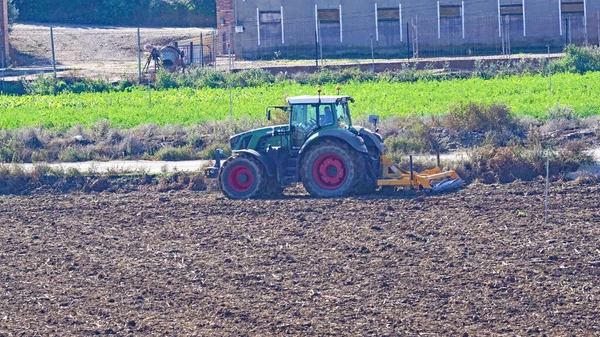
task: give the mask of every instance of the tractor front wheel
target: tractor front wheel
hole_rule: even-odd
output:
[[[266,180],[264,169],[261,163],[255,159],[244,156],[238,156],[227,159],[224,163],[219,176],[219,180],[222,192],[230,199],[242,199],[257,198],[261,196],[265,186]]]
[[[354,183],[359,167],[359,161],[354,159],[360,157],[345,144],[330,142],[322,144],[318,145],[305,155],[301,171],[302,183],[306,189],[311,195],[324,198],[345,196],[352,193],[356,184]]]

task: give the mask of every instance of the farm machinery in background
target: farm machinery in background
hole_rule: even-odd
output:
[[[339,197],[373,192],[380,188],[384,190],[415,190],[439,192],[460,187],[463,182],[455,171],[443,171],[438,167],[421,172],[415,172],[410,161],[410,168],[406,170],[391,162],[384,154],[383,140],[377,129],[378,116],[371,116],[370,121],[375,125],[375,132],[352,124],[349,104],[355,101],[349,96],[322,96],[319,88],[319,95],[287,98],[288,105],[267,107],[267,119],[271,120],[271,109],[279,109],[289,114],[289,124],[256,129],[230,137],[232,155],[221,164],[221,151],[217,151],[214,166],[206,169],[205,173],[208,178],[218,178],[222,191],[230,199],[241,199],[267,197],[281,193],[285,187],[293,187],[300,181],[311,195],[317,197]]]
[[[162,68],[168,71],[175,71],[179,69],[184,69],[185,65],[184,61],[185,53],[176,46],[171,46],[161,47],[150,45],[145,45],[144,50],[149,53],[147,60],[143,68],[143,72],[146,73],[150,70],[152,63],[155,72]]]

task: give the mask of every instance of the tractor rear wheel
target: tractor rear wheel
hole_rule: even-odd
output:
[[[326,142],[318,145],[309,151],[304,158],[301,173],[302,182],[307,191],[313,196],[327,198],[345,196],[353,192],[356,186],[357,172],[360,168],[360,160],[354,160],[359,157],[355,151],[350,149],[346,144],[335,142]]]
[[[251,157],[245,156],[236,156],[228,159],[224,162],[219,175],[219,180],[221,189],[225,196],[231,199],[242,199],[257,198],[261,196],[265,188],[266,180],[265,170],[261,163],[257,160]]]

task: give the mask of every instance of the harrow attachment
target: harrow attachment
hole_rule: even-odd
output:
[[[390,189],[388,188],[408,190],[420,190],[430,192],[439,193],[445,191],[456,189],[463,185],[463,181],[454,170],[446,171],[442,171],[439,166],[439,160],[436,168],[431,169],[420,172],[414,172],[413,168],[412,155],[410,158],[410,170],[408,171],[403,169],[396,164],[392,162],[385,156],[381,156],[381,160],[382,174],[380,178],[377,182],[380,187]]]

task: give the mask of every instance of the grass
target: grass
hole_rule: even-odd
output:
[[[371,114],[377,114],[384,118],[412,115],[438,115],[449,111],[453,106],[469,102],[506,104],[515,115],[528,115],[544,119],[549,108],[557,104],[570,106],[578,117],[600,114],[600,102],[589,97],[600,97],[600,72],[589,72],[585,74],[560,73],[552,77],[552,94],[549,89],[549,78],[541,75],[529,75],[487,79],[475,78],[440,81],[395,82],[391,81],[351,82],[343,86],[342,93],[353,96],[357,102],[352,106],[354,118],[363,118]],[[136,88],[123,92],[111,92],[47,95],[0,96],[0,129],[15,129],[30,126],[42,126],[49,129],[66,130],[75,125],[89,126],[101,120],[109,120],[114,127],[129,128],[149,123],[161,125],[175,124],[190,125],[228,119],[229,113],[229,90],[220,88],[151,90]],[[284,81],[274,84],[233,89],[233,114],[235,118],[264,119],[265,106],[285,103],[285,97],[317,93],[315,86]],[[335,94],[335,83],[323,85],[326,94]]]

